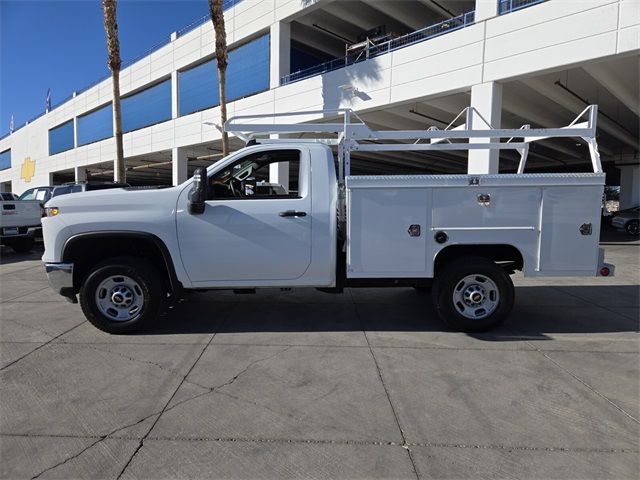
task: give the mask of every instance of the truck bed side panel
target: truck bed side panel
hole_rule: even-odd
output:
[[[525,276],[574,276],[595,275],[598,263],[598,246],[600,222],[600,205],[604,182],[604,174],[580,174],[466,175],[364,176],[347,177],[348,232],[347,251],[347,276],[351,278],[429,278],[433,276],[434,260],[442,249],[452,245],[511,245],[523,255]],[[434,237],[439,230],[447,233],[447,242],[439,244]],[[414,236],[409,233],[410,226],[414,226]]]

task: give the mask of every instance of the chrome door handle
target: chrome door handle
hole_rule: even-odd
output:
[[[282,217],[303,217],[307,215],[307,213],[306,212],[291,210],[286,210],[288,211],[279,212],[279,216]]]

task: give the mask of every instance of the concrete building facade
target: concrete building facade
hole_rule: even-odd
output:
[[[639,203],[639,102],[640,2],[636,0],[438,0],[227,0],[225,15],[230,52],[228,81],[229,116],[352,107],[366,122],[380,129],[423,129],[433,125],[443,129],[464,107],[473,106],[494,127],[518,127],[524,124],[543,127],[565,126],[590,103],[599,104],[598,141],[609,184],[621,186],[621,207]],[[139,184],[177,184],[185,181],[197,166],[210,164],[221,157],[217,92],[213,27],[206,19],[170,35],[166,44],[125,67],[121,72],[124,148],[128,182]],[[46,113],[0,139],[0,188],[18,193],[32,187],[77,180],[113,178],[115,151],[110,77],[78,93]],[[458,173],[466,170],[467,153],[411,154],[354,158],[354,171]],[[578,141],[548,141],[530,150],[529,171],[589,171],[588,147]],[[471,151],[469,168],[477,174],[516,170],[517,152]],[[308,114],[294,121],[327,120],[332,114]],[[236,138],[231,144],[236,148],[242,145]]]

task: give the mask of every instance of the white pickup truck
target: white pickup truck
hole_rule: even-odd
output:
[[[78,293],[84,314],[100,330],[124,334],[152,325],[166,299],[179,296],[184,289],[231,289],[246,293],[261,287],[315,287],[328,292],[340,292],[344,287],[405,286],[432,290],[437,313],[456,328],[467,331],[487,330],[506,320],[514,301],[514,287],[509,275],[518,270],[528,277],[612,275],[614,266],[603,264],[603,251],[598,248],[601,199],[605,180],[595,142],[596,107],[588,108],[588,121],[559,129],[477,130],[471,128],[473,109],[467,109],[464,126],[408,132],[373,131],[362,122],[351,123],[352,111],[341,111],[343,122],[316,124],[238,124],[244,117],[229,120],[224,127],[249,143],[207,169],[198,168],[193,178],[175,187],[152,190],[118,189],[90,192],[54,198],[47,205],[48,217],[43,220],[45,251],[43,259],[52,288],[75,303]],[[477,148],[516,149],[522,156],[518,174],[476,175],[350,176],[350,152],[380,150],[468,150]],[[590,146],[594,173],[524,174],[529,143],[549,136],[580,137]],[[257,139],[262,134],[301,132],[338,133],[337,138],[299,140]],[[287,180],[277,182],[277,188],[255,188],[269,181],[271,170]],[[338,172],[333,147],[337,147]],[[510,139],[507,143],[489,139]]]
[[[35,241],[35,236],[41,228],[42,209],[39,201],[13,200],[4,200],[0,202],[0,243],[4,245],[12,247],[15,252],[22,253],[29,252],[33,248]]]

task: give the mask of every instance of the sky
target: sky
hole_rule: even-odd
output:
[[[10,118],[13,114],[16,128],[45,110],[47,89],[51,88],[53,105],[97,80],[108,76],[106,41],[102,17],[101,2],[97,0],[60,1],[0,0],[0,136],[9,131]],[[169,38],[171,33],[208,14],[208,0],[119,0],[117,10],[122,60],[134,59]]]

